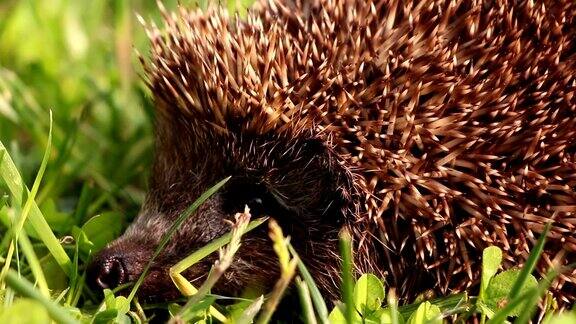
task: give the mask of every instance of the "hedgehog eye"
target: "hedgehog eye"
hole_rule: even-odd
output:
[[[226,212],[233,213],[243,211],[246,205],[250,208],[250,213],[252,217],[269,216],[278,216],[277,214],[282,213],[282,208],[280,204],[264,185],[244,182],[231,184],[225,192],[224,197],[224,208]]]
[[[253,198],[249,200],[246,204],[250,209],[250,211],[251,215],[262,216],[265,212],[265,208],[263,199],[259,197],[253,197]]]

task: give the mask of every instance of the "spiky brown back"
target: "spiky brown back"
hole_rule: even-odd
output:
[[[148,29],[153,44],[152,59],[146,66],[150,85],[160,108],[160,115],[187,117],[199,141],[210,132],[239,131],[254,134],[285,133],[295,137],[304,130],[313,130],[338,152],[342,165],[353,173],[359,195],[355,197],[359,211],[350,225],[356,235],[361,269],[386,269],[407,296],[416,292],[417,275],[411,268],[418,264],[433,272],[439,290],[462,289],[478,280],[479,250],[492,244],[504,248],[506,267],[522,264],[547,221],[554,221],[549,243],[539,268],[542,272],[554,259],[562,265],[574,261],[576,254],[576,61],[576,3],[572,1],[407,1],[361,0],[285,1],[261,1],[245,20],[230,19],[224,11],[213,7],[206,12],[181,10],[178,14],[165,14],[165,33],[154,27]],[[576,271],[563,275],[555,286],[565,300],[574,302]]]

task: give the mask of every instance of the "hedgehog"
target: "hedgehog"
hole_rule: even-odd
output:
[[[138,293],[144,300],[169,300],[181,296],[168,276],[168,267],[229,230],[234,214],[249,205],[253,217],[270,216],[280,224],[326,297],[337,298],[339,282],[338,232],[346,228],[353,236],[355,271],[376,273],[407,303],[424,291],[446,294],[478,288],[482,249],[494,245],[503,249],[503,268],[521,267],[549,221],[552,226],[537,270],[542,275],[552,264],[565,265],[576,262],[576,94],[576,2],[569,0],[540,1],[366,0],[259,0],[242,19],[213,4],[205,10],[183,8],[170,13],[160,5],[164,25],[145,24],[151,43],[150,57],[142,59],[144,74],[156,106],[156,146],[148,194],[140,214],[123,235],[95,256],[87,274],[95,287],[111,288],[137,279],[163,236],[181,212],[216,182],[231,175],[230,181],[188,218],[153,264]],[[230,269],[214,288],[215,293],[235,295],[250,286],[270,288],[278,277],[277,260],[264,228],[247,233]],[[551,287],[559,303],[573,304],[576,296],[576,270],[566,270]],[[205,278],[217,256],[212,255],[183,273],[193,284]]]

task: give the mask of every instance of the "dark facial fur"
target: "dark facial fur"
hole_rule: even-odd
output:
[[[194,136],[186,129],[190,126],[175,119],[160,121],[170,123],[171,127],[159,126],[157,153],[148,198],[141,214],[122,236],[97,255],[89,272],[92,278],[109,283],[94,282],[96,286],[114,285],[136,280],[163,236],[176,218],[205,191],[225,177],[232,176],[224,188],[209,199],[192,215],[187,219],[154,264],[138,293],[148,300],[169,300],[181,296],[168,276],[169,267],[212,240],[230,231],[230,220],[248,204],[253,218],[269,215],[278,222],[312,272],[330,292],[337,291],[336,274],[326,276],[327,272],[337,270],[337,234],[348,212],[351,184],[330,151],[323,143],[310,136],[299,139],[231,133],[206,137],[202,142],[194,142]],[[231,267],[215,287],[216,292],[229,295],[237,294],[250,285],[269,290],[278,278],[278,263],[268,236],[267,226],[263,226],[244,236],[242,245]],[[215,253],[183,274],[193,283],[200,284],[217,258]],[[114,260],[111,265],[122,269],[121,274],[109,274],[110,260]]]

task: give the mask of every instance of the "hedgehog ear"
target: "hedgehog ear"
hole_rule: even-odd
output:
[[[309,172],[314,173],[318,178],[320,182],[315,188],[319,191],[320,201],[318,207],[319,214],[325,222],[338,225],[343,224],[345,219],[353,208],[352,195],[355,191],[351,172],[344,167],[340,162],[337,154],[326,140],[316,137],[310,137],[302,142],[302,148],[306,153],[310,160],[317,160],[307,167],[313,168]]]

